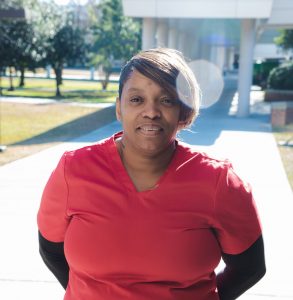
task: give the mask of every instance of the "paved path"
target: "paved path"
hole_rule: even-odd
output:
[[[229,157],[238,171],[252,183],[263,225],[266,250],[267,273],[264,279],[239,299],[243,300],[284,299],[293,299],[292,271],[293,267],[293,240],[292,236],[293,222],[292,214],[293,210],[293,196],[285,174],[274,138],[270,131],[269,118],[267,107],[255,105],[252,114],[249,118],[238,119],[233,114],[233,101],[235,82],[230,82],[222,97],[220,102],[211,108],[203,111],[192,129],[179,135],[181,139],[195,145],[201,150],[212,152],[219,156]],[[38,253],[36,217],[42,190],[49,175],[62,153],[66,150],[76,148],[108,136],[119,130],[120,126],[117,121],[109,125],[92,132],[69,143],[64,143],[31,156],[0,167],[0,220],[1,242],[0,269],[0,299],[7,300],[19,300],[23,299],[38,300],[57,300],[63,298],[63,290],[43,264]]]

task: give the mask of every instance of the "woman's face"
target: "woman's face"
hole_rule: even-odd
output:
[[[152,156],[161,153],[169,147],[174,141],[178,130],[184,127],[184,122],[179,121],[180,109],[179,103],[176,99],[172,99],[158,84],[135,70],[134,70],[124,85],[121,97],[121,99],[117,99],[116,108],[117,119],[121,121],[124,130],[123,137],[123,142],[125,146],[141,153]]]

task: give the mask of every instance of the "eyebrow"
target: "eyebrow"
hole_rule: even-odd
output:
[[[145,89],[135,88],[136,87],[132,87],[128,89],[127,92],[141,92],[145,93],[146,91]],[[166,95],[167,97],[168,93],[165,91],[163,90],[165,89],[161,89],[161,91],[162,95]]]
[[[135,88],[130,88],[126,91],[131,92],[144,92],[144,90],[143,89]]]

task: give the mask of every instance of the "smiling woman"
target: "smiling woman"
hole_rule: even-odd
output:
[[[119,96],[116,102],[116,117],[122,124],[123,131],[93,145],[64,154],[45,187],[38,215],[40,253],[45,263],[66,290],[64,299],[144,300],[148,299],[173,300],[185,299],[228,300],[235,299],[259,280],[265,274],[264,251],[260,224],[250,186],[241,180],[234,171],[230,162],[213,158],[176,139],[177,132],[191,124],[198,114],[199,96],[199,85],[180,52],[170,49],[160,48],[141,52],[133,57],[122,70],[119,83]],[[215,270],[222,257],[227,267],[216,276]],[[178,86],[178,75],[181,79]]]

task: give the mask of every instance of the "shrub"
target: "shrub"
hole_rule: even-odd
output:
[[[255,62],[253,68],[253,84],[260,86],[262,89],[266,87],[269,74],[271,70],[279,66],[281,62],[281,60],[279,59],[267,59],[260,62]]]
[[[268,79],[268,87],[272,89],[289,90],[293,90],[293,60],[292,62],[284,64],[280,66],[273,69],[270,73]]]

